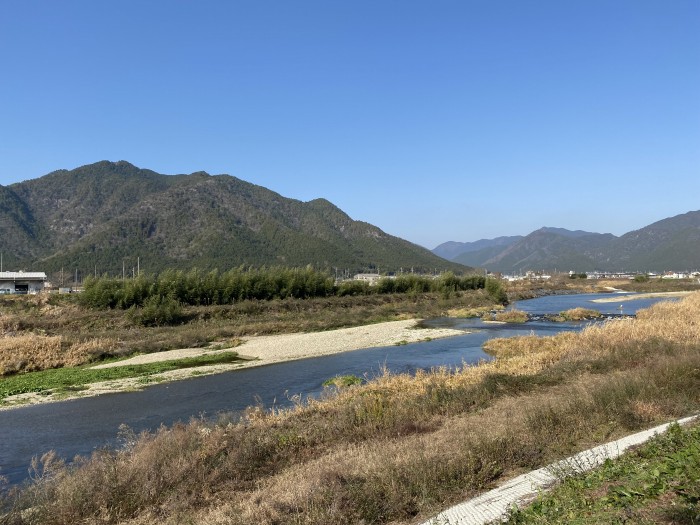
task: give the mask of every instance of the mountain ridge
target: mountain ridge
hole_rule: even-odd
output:
[[[433,250],[435,254],[441,247],[467,246],[467,250],[455,255],[449,259],[463,264],[506,273],[520,272],[524,270],[572,271],[656,271],[700,269],[700,209],[662,219],[642,228],[627,233],[621,236],[550,227],[543,227],[525,236],[505,237],[512,240],[505,245],[492,245],[477,249],[469,249],[478,243],[483,246],[487,240],[480,240],[473,243],[444,243]]]
[[[412,267],[426,271],[450,269],[461,273],[471,269],[440,258],[427,249],[386,233],[369,223],[354,220],[328,200],[320,198],[305,202],[285,197],[271,190],[226,174],[212,175],[201,171],[190,174],[166,175],[137,167],[126,161],[101,161],[69,170],[56,170],[42,177],[0,188],[0,228],[7,267],[34,267],[53,273],[64,267],[99,273],[121,273],[125,258],[132,265],[138,256],[142,268],[156,272],[168,267],[182,268],[223,269],[245,265],[313,266],[324,269],[336,267],[355,272],[370,269],[389,271]]]

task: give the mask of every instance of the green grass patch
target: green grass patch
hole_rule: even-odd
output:
[[[329,387],[332,386],[339,388],[362,384],[363,382],[362,378],[356,376],[351,374],[351,375],[336,376],[327,380],[323,382],[323,386]]]
[[[597,523],[621,524],[626,523],[700,523],[700,425],[685,429],[673,424],[666,434],[654,438],[638,449],[616,460],[607,460],[601,467],[583,475],[566,478],[560,486],[548,493],[541,495],[527,508],[512,512],[507,523],[514,524]]]
[[[46,393],[50,391],[58,393],[77,391],[90,383],[136,377],[143,378],[139,381],[145,384],[153,381],[149,376],[160,373],[175,370],[216,364],[231,363],[242,360],[235,351],[222,353],[139,365],[128,365],[103,369],[93,369],[85,367],[51,369],[42,371],[19,374],[0,379],[0,402],[6,398],[13,395],[32,392],[39,393]]]

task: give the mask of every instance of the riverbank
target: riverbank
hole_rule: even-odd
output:
[[[69,468],[49,453],[37,463],[35,482],[6,499],[7,523],[66,525],[80,522],[116,525],[200,523],[205,525],[258,523],[262,525],[289,523],[316,525],[331,523],[421,523],[446,508],[522,474],[594,446],[696,412],[700,406],[700,324],[700,294],[675,302],[661,302],[627,320],[602,323],[578,333],[567,332],[551,337],[524,336],[493,343],[486,349],[495,359],[479,365],[406,374],[384,374],[362,385],[329,390],[324,396],[282,410],[268,411],[252,406],[239,421],[224,417],[215,421],[199,419],[140,435],[124,430],[120,449],[98,452]]]
[[[630,293],[626,292],[618,293],[622,291],[615,289],[613,289],[616,293],[610,297],[601,298],[592,300],[591,302],[598,303],[624,302],[626,301],[650,298],[655,298],[659,297],[664,298],[681,298],[686,297],[695,292],[689,291],[654,292],[644,293]]]
[[[235,348],[242,360],[234,363],[198,366],[149,375],[146,382],[142,376],[92,383],[78,391],[56,395],[51,392],[17,394],[6,398],[0,410],[5,410],[33,404],[63,401],[71,399],[144,389],[148,386],[159,383],[186,379],[199,376],[232,371],[239,369],[362,349],[405,344],[465,334],[462,330],[443,328],[420,328],[418,319],[409,319],[320,332],[259,336],[243,338],[242,345]],[[154,363],[231,352],[231,348],[216,350],[201,348],[187,348],[142,355],[93,367],[97,369]]]

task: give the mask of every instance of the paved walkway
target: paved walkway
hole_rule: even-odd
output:
[[[503,519],[509,510],[515,505],[525,505],[534,499],[538,493],[551,487],[562,475],[584,472],[602,464],[607,459],[616,458],[630,447],[643,443],[655,435],[665,432],[671,423],[667,423],[588,450],[534,471],[517,477],[497,488],[444,511],[422,525],[481,525]],[[687,424],[700,417],[697,415],[676,421],[681,425]]]

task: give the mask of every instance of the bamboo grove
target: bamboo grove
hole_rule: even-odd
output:
[[[484,289],[495,302],[504,303],[508,301],[499,281],[481,276],[457,276],[449,271],[436,277],[407,274],[382,278],[373,285],[365,281],[348,281],[336,282],[329,274],[310,268],[284,268],[280,267],[251,269],[242,267],[222,272],[215,270],[209,272],[173,270],[167,270],[157,275],[142,275],[132,279],[124,279],[109,277],[88,278],[80,297],[81,304],[95,308],[127,309],[146,305],[154,300],[169,301],[186,306],[213,305],[224,305],[247,300],[266,300],[291,298],[302,299],[318,297],[353,295],[438,293],[449,294],[462,291]]]

